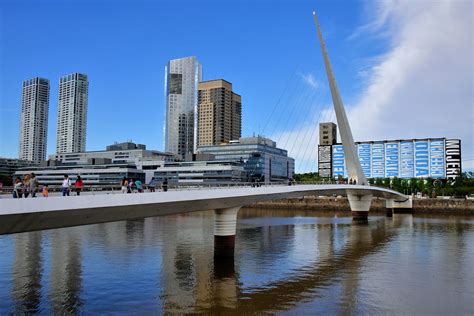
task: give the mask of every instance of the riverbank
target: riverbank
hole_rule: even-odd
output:
[[[268,208],[287,209],[309,210],[316,211],[331,211],[335,210],[342,211],[350,211],[348,200],[344,197],[306,197],[299,199],[284,199],[275,201],[259,202],[251,205],[247,205],[246,208],[260,208],[264,209]],[[414,214],[434,214],[457,215],[474,215],[474,200],[460,199],[442,199],[424,198],[422,199],[413,199],[413,209],[396,209],[395,212],[411,212]],[[386,213],[385,201],[380,199],[373,199],[370,211],[376,213]]]

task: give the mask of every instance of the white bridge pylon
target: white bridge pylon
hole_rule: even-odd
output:
[[[360,164],[351,130],[344,107],[329,59],[325,44],[317,17],[316,13],[313,9],[313,16],[317,31],[329,84],[338,126],[344,151],[345,161],[349,178],[356,180],[356,183],[360,185],[368,185],[368,182],[364,174]],[[372,194],[365,195],[351,194],[348,191],[348,198],[353,216],[356,219],[366,219],[369,211],[372,199]]]

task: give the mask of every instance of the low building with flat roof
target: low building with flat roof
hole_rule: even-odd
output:
[[[31,161],[13,158],[8,158],[0,157],[0,175],[4,178],[6,178],[7,182],[11,182],[11,178],[19,168],[21,168],[38,165],[38,164]],[[11,183],[3,183],[3,185],[11,185]]]
[[[155,150],[147,150],[145,145],[141,144],[136,144],[130,141],[122,143],[117,143],[107,146],[106,150],[56,154],[48,156],[50,161],[59,161],[63,165],[67,165],[71,166],[78,165],[86,165],[91,164],[91,161],[98,161],[101,159],[108,159],[110,164],[130,164],[135,165],[138,170],[142,170],[146,173],[145,182],[149,183],[153,177],[153,171],[163,166],[165,162],[174,162],[178,157],[172,153],[168,153]]]
[[[227,161],[242,162],[245,170],[248,173],[249,181],[259,181],[263,183],[278,182],[285,182],[294,176],[294,159],[288,156],[287,151],[276,146],[276,142],[270,139],[260,136],[241,138],[228,144],[224,144],[213,146],[203,146],[198,148],[198,152],[204,154],[210,154],[214,155],[216,161]]]
[[[121,182],[123,178],[138,180],[145,182],[145,172],[137,169],[135,165],[131,164],[89,164],[67,165],[58,164],[50,166],[40,166],[24,168],[16,171],[14,175],[22,178],[28,174],[35,173],[40,186],[45,185],[52,187],[60,187],[64,178],[67,174],[72,183],[76,180],[78,175],[80,175],[86,187],[89,186],[99,187],[104,186],[120,186]]]
[[[243,183],[247,181],[247,174],[242,163],[231,161],[188,161],[186,162],[165,163],[164,167],[159,168],[154,172],[154,176],[151,184],[158,186],[162,184],[165,178],[170,186],[188,186],[211,185],[227,185]]]

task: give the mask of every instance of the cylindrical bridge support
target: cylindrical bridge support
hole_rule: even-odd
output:
[[[368,215],[372,200],[372,194],[364,195],[347,194],[348,199],[352,214],[354,220],[363,221],[367,221],[368,219]]]
[[[386,216],[389,217],[393,217],[394,209],[394,200],[392,199],[387,199],[385,200],[386,212]]]
[[[240,207],[231,207],[233,208],[219,209],[214,210],[214,256],[233,256],[234,252],[235,245],[235,241],[237,218],[238,211],[240,210]]]

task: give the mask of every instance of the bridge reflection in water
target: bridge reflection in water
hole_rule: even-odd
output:
[[[185,215],[178,215],[21,234],[0,237],[0,245],[6,256],[13,256],[11,263],[0,259],[0,283],[8,285],[0,289],[0,313],[78,313],[115,311],[142,312],[201,312],[205,313],[244,312],[271,312],[289,310],[318,310],[336,313],[349,313],[357,311],[384,313],[384,306],[375,306],[363,301],[367,269],[378,269],[371,262],[377,257],[400,244],[408,232],[416,244],[417,237],[431,236],[434,241],[441,228],[450,233],[443,237],[454,254],[440,254],[438,258],[444,258],[443,269],[453,265],[457,270],[472,276],[466,267],[473,263],[473,222],[457,221],[441,225],[428,221],[414,222],[411,215],[396,216],[392,219],[376,218],[365,225],[357,225],[348,217],[313,217],[313,213],[301,211],[263,210],[240,210],[235,257],[221,259],[217,265],[213,256],[212,212],[202,212]],[[461,283],[454,276],[453,286],[466,292],[458,298],[472,294],[473,286]],[[378,271],[391,275],[394,271]],[[378,263],[383,266],[385,258]],[[466,232],[471,237],[466,241]]]

